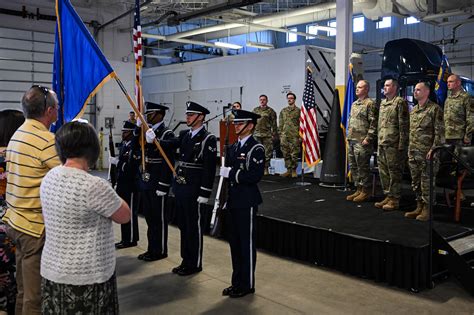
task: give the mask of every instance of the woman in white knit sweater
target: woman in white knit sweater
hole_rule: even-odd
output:
[[[115,272],[115,258],[114,239],[112,221],[121,224],[130,221],[130,208],[115,192],[106,180],[90,175],[87,171],[97,160],[100,148],[96,132],[91,125],[81,122],[71,122],[62,126],[56,134],[56,149],[63,165],[53,168],[44,178],[41,185],[41,200],[46,230],[46,238],[41,260],[42,292],[42,314],[118,314],[118,302]]]

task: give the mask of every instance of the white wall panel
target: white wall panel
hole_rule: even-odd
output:
[[[53,49],[54,34],[43,33],[14,29],[4,28],[0,28],[0,109],[19,105],[24,92],[33,84],[40,84],[50,87],[52,80],[52,71]],[[49,42],[50,43],[38,43],[37,40]]]

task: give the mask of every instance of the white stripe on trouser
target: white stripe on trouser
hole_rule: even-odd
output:
[[[164,213],[165,209],[164,208],[164,196],[161,196],[162,202],[161,207],[161,211],[162,229],[162,254],[165,254],[165,230]]]
[[[252,251],[253,245],[252,247],[253,242],[252,238],[253,224],[253,207],[251,207],[250,210],[250,288],[253,288],[253,249]]]
[[[134,233],[133,226],[134,222],[133,213],[133,191],[131,194],[130,204],[131,208],[131,217],[130,221],[131,231],[130,238],[130,242],[133,242],[134,240],[134,236],[133,238]]]
[[[200,267],[201,251],[201,245],[202,247],[201,240],[201,234],[200,217],[200,209],[201,203],[198,203],[198,222],[197,220],[198,228],[198,257],[196,269]]]

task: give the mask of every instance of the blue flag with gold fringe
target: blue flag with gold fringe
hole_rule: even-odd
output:
[[[60,106],[58,120],[52,129],[56,131],[61,125],[74,119],[80,118],[84,113],[86,107],[90,100],[107,81],[114,76],[114,71],[103,54],[79,16],[74,9],[69,0],[56,0],[56,18],[57,16],[53,71],[53,88],[57,94]]]
[[[451,72],[451,69],[448,62],[447,56],[443,53],[440,67],[435,87],[435,91],[437,98],[438,103],[442,108],[443,106],[447,96],[447,79]]]
[[[355,92],[355,88],[353,76],[352,64],[349,64],[349,68],[348,81],[346,87],[344,102],[344,105],[342,110],[341,125],[344,131],[344,132],[345,137],[347,133],[347,129],[349,121],[352,104],[355,101],[356,97]]]

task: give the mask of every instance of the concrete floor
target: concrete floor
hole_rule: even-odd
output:
[[[140,217],[140,239],[139,246],[117,251],[117,267],[120,309],[122,314],[314,314],[443,314],[474,314],[474,299],[454,280],[449,280],[439,284],[432,290],[427,290],[417,294],[370,281],[344,275],[338,272],[258,252],[256,276],[256,293],[239,299],[233,299],[221,296],[222,289],[230,285],[231,265],[228,243],[205,235],[203,271],[195,275],[182,277],[171,273],[171,269],[180,264],[179,245],[179,229],[170,225],[168,246],[169,258],[154,262],[141,262],[135,257],[146,250],[146,222]],[[117,240],[120,234],[118,224],[116,228]]]

